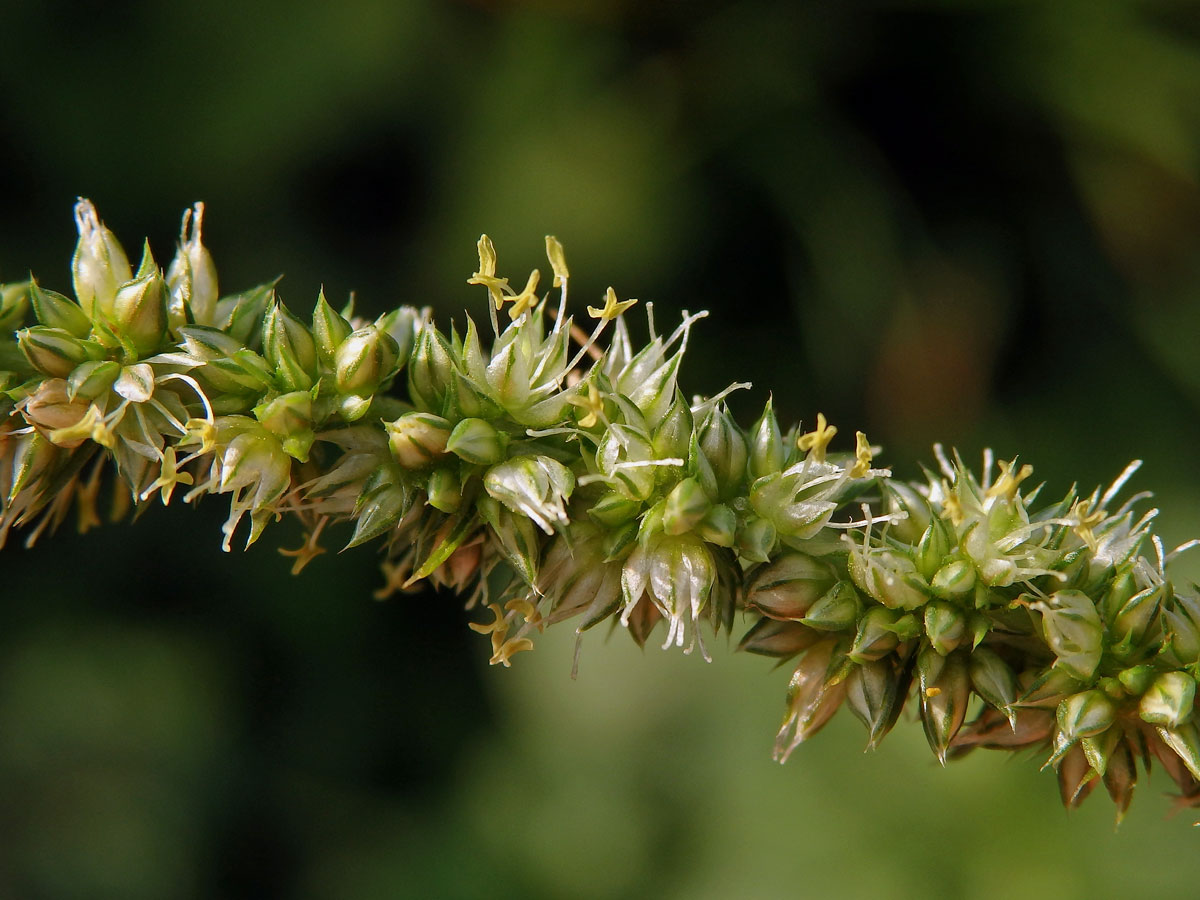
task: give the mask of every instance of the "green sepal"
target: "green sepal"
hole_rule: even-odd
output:
[[[34,279],[29,285],[29,295],[35,315],[40,324],[47,327],[63,329],[78,338],[87,338],[91,330],[91,321],[85,312],[76,304],[61,294],[41,288]]]
[[[275,301],[274,287],[278,283],[279,277],[272,281],[224,298],[217,302],[214,322],[214,326],[251,350],[259,343],[264,314]]]
[[[339,345],[352,331],[350,323],[333,309],[328,302],[322,286],[313,314],[312,323],[312,332],[319,359],[326,368],[332,369],[334,356]]]
[[[446,561],[472,532],[478,523],[474,515],[464,515],[459,517],[455,524],[436,547],[402,586],[406,588],[429,576]]]

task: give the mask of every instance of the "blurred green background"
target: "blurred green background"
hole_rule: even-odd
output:
[[[206,238],[229,291],[287,272],[280,292],[296,310],[310,310],[319,285],[373,313],[400,302],[434,306],[444,317],[484,307],[468,286],[479,231],[489,231],[513,280],[540,261],[543,234],[566,243],[577,303],[594,302],[606,287],[656,303],[660,322],[705,307],[683,382],[698,393],[751,379],[734,408],[747,422],[772,390],[783,419],[811,421],[817,411],[882,443],[897,474],[915,478],[933,440],[1031,461],[1054,492],[1109,481],[1132,456],[1148,462],[1135,484],[1157,492],[1169,545],[1200,533],[1200,189],[1200,8],[1185,0],[860,0],[856,2],[437,2],[368,0],[183,3],[44,0],[0,6],[0,276],[68,289],[74,197],[88,195],[131,250],[147,234],[160,259],[169,258],[183,207],[207,201]],[[579,680],[570,680],[572,633],[550,633],[510,670],[486,670],[486,649],[452,596],[370,599],[380,580],[371,548],[321,557],[297,580],[274,549],[299,539],[283,524],[245,555],[219,553],[220,502],[196,510],[150,508],[140,522],[0,553],[0,896],[19,898],[730,897],[951,898],[1191,896],[1200,880],[1199,837],[1151,779],[1118,832],[1100,794],[1070,818],[1058,808],[1055,778],[1032,763],[981,754],[940,770],[912,722],[867,756],[858,724],[842,716],[783,768],[769,761],[787,674],[719,647],[713,664],[597,636],[585,642]],[[1177,577],[1200,577],[1199,559],[1182,559]]]

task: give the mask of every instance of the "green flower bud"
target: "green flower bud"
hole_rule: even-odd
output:
[[[616,487],[632,499],[645,501],[653,494],[656,483],[656,466],[646,464],[654,461],[653,448],[650,442],[638,431],[626,425],[614,423],[607,428],[596,449],[596,464],[601,473],[613,479]]]
[[[1190,722],[1174,728],[1165,726],[1160,726],[1156,728],[1157,733],[1162,742],[1182,761],[1193,778],[1200,780],[1200,735],[1196,723]]]
[[[154,393],[155,381],[155,374],[153,369],[149,364],[142,363],[123,366],[113,384],[113,392],[132,403],[144,403],[150,400]]]
[[[104,353],[103,348],[95,342],[79,339],[62,329],[34,326],[16,332],[18,347],[30,364],[39,371],[51,376],[65,378],[79,365],[85,362],[102,359]]]
[[[652,444],[655,456],[659,458],[687,458],[690,450],[693,426],[693,418],[688,404],[681,393],[677,390],[673,401],[654,433]]]
[[[617,491],[611,491],[604,494],[588,511],[588,515],[596,522],[605,527],[614,528],[631,521],[641,510],[643,505],[641,501],[629,498],[624,493]]]
[[[334,360],[337,348],[350,334],[352,329],[348,321],[336,312],[328,302],[322,287],[313,313],[312,332],[320,360],[326,367],[335,368]]]
[[[189,322],[205,325],[215,324],[219,294],[216,268],[211,255],[202,242],[204,203],[195,203],[193,210],[184,211],[180,239],[176,255],[168,267],[166,281],[170,297],[169,306],[172,321],[181,325]]]
[[[725,547],[733,547],[736,539],[737,525],[737,519],[734,511],[724,504],[716,504],[709,509],[696,527],[696,531],[706,542]]]
[[[945,557],[950,551],[951,541],[942,519],[933,517],[922,535],[914,551],[913,558],[917,571],[928,581],[940,568]]]
[[[1112,580],[1108,589],[1099,605],[1105,622],[1112,624],[1121,610],[1138,591],[1137,583],[1132,571],[1132,566],[1127,565],[1121,568]]]
[[[276,378],[282,386],[292,391],[310,390],[317,377],[317,354],[315,340],[305,325],[277,301],[264,319],[262,333],[263,355],[276,372]]]
[[[873,750],[892,728],[898,719],[911,678],[911,669],[906,666],[898,667],[887,659],[863,662],[856,666],[847,678],[846,702],[850,709],[868,730],[868,747]]]
[[[1091,737],[1104,733],[1116,719],[1117,710],[1111,699],[1101,690],[1089,690],[1072,695],[1061,702],[1057,712],[1057,721],[1061,739],[1069,745],[1082,738]]]
[[[80,365],[73,370],[67,380],[67,394],[72,400],[79,398],[90,401],[98,398],[109,390],[121,372],[121,365],[114,361],[90,361]]]
[[[148,245],[145,250],[143,262],[137,278],[121,286],[113,299],[111,320],[123,344],[131,347],[139,358],[152,354],[159,348],[167,329],[167,286],[161,275],[154,266]]]
[[[630,547],[639,536],[640,525],[638,521],[631,520],[612,528],[606,530],[600,541],[604,554],[603,558],[607,562],[624,560]]]
[[[192,371],[208,386],[210,399],[218,410],[224,409],[240,412],[260,396],[274,388],[274,372],[268,363],[254,351],[243,348],[234,351],[231,357],[211,359],[204,365]]]
[[[755,571],[746,588],[745,605],[775,619],[799,621],[806,615],[815,602],[833,586],[835,578],[829,566],[809,555],[793,551],[780,555],[773,561]]]
[[[133,275],[128,259],[116,238],[100,221],[94,206],[87,200],[81,198],[74,208],[79,237],[72,264],[74,290],[82,310],[93,322],[109,314],[118,288],[132,279]]]
[[[211,325],[221,330],[242,343],[249,344],[261,336],[262,317],[267,309],[275,302],[274,281],[224,298],[218,301],[214,320]]]
[[[753,480],[782,470],[785,457],[785,450],[778,422],[773,411],[773,403],[770,397],[760,418],[751,431],[748,466],[749,477]]]
[[[1117,656],[1126,657],[1133,648],[1140,644],[1151,624],[1158,616],[1162,592],[1161,587],[1150,587],[1135,594],[1124,603],[1112,621],[1110,631],[1115,645],[1112,649]]]
[[[663,515],[663,528],[668,535],[680,535],[692,530],[704,517],[712,506],[709,498],[697,480],[689,477],[684,479],[671,490],[666,499]]]
[[[278,437],[285,453],[301,462],[306,462],[314,437],[313,405],[311,393],[305,391],[297,391],[281,395],[254,408],[253,413],[266,429]]]
[[[338,347],[334,358],[336,385],[339,393],[367,398],[378,389],[382,383],[394,374],[399,357],[396,342],[387,334],[375,326],[369,326],[350,333]]]
[[[933,600],[924,607],[924,626],[927,639],[935,651],[944,656],[960,647],[967,638],[968,633],[966,616],[962,610],[953,604],[940,600]]]
[[[235,337],[213,327],[195,325],[179,327],[178,332],[184,350],[188,355],[199,361],[209,361],[215,359],[232,357],[239,350],[243,349],[243,344]]]
[[[77,338],[87,338],[91,330],[91,321],[80,307],[62,295],[55,292],[43,289],[34,281],[29,284],[29,295],[36,317],[41,325],[65,330]]]
[[[385,313],[375,324],[396,342],[399,363],[401,367],[406,364],[412,351],[420,320],[418,311],[410,306],[403,306]]]
[[[1066,696],[1078,691],[1084,684],[1060,667],[1054,666],[1039,674],[1032,682],[1018,700],[1017,705],[1023,707],[1046,708],[1055,708]]]
[[[966,560],[954,560],[939,568],[934,574],[930,586],[932,593],[937,597],[944,599],[958,599],[973,591],[976,584],[976,571],[974,565]]]
[[[881,659],[897,647],[900,641],[897,631],[897,625],[902,615],[900,612],[879,606],[871,606],[859,621],[856,635],[849,654],[850,659],[860,664]]]
[[[445,338],[432,324],[424,324],[418,333],[408,366],[408,384],[409,394],[414,404],[426,410],[439,412],[444,409],[448,392],[454,384],[456,371],[450,347]]]
[[[508,441],[507,435],[500,432],[484,419],[468,418],[461,421],[454,427],[447,441],[446,449],[468,463],[479,465],[492,465],[503,459]]]
[[[893,518],[890,531],[898,540],[911,545],[916,545],[930,524],[931,518],[928,502],[910,486],[900,481],[887,480],[881,483],[887,498],[888,512],[892,517],[902,513],[903,518]]]
[[[1137,696],[1144,694],[1153,682],[1158,672],[1154,665],[1144,664],[1122,670],[1118,675],[1119,682],[1128,693]]]
[[[15,330],[23,323],[29,306],[31,282],[21,282],[9,284],[0,285],[0,332],[8,334]]]
[[[427,499],[429,505],[445,513],[453,513],[458,511],[462,501],[461,484],[457,476],[450,468],[437,468],[431,474],[426,485]]]
[[[575,486],[574,474],[562,464],[546,456],[523,456],[511,459],[494,466],[485,473],[483,481],[486,492],[514,512],[527,517],[548,534],[552,534],[556,526],[563,527],[570,523],[564,506]]]
[[[909,610],[918,609],[928,601],[928,586],[915,569],[915,565],[908,556],[888,551],[863,550],[856,546],[851,550],[848,562],[848,571],[852,580],[859,589],[884,605],[894,609]]]
[[[37,430],[19,436],[15,440],[15,447],[11,455],[11,480],[6,505],[11,506],[19,495],[27,488],[34,488],[51,470],[57,458],[58,452],[54,444]]]
[[[814,603],[800,621],[805,625],[823,631],[842,631],[854,626],[861,611],[862,604],[858,594],[853,585],[846,581],[839,581]]]
[[[945,765],[947,749],[963,724],[970,697],[971,684],[965,654],[961,651],[943,656],[931,647],[926,647],[919,654],[917,660],[922,723],[930,746],[941,763]]]
[[[717,484],[719,498],[727,499],[734,495],[745,477],[748,456],[745,438],[739,428],[724,408],[714,406],[701,426],[699,433],[699,446],[709,463]]]
[[[1172,664],[1183,667],[1193,665],[1200,660],[1200,598],[1176,590],[1163,614],[1163,630],[1166,637],[1164,648],[1164,658]]]
[[[1085,737],[1079,740],[1090,767],[1100,776],[1105,775],[1111,758],[1124,738],[1124,730],[1120,727],[1111,727],[1100,735],[1093,737]]]
[[[643,413],[648,424],[654,429],[660,424],[677,393],[676,388],[676,381],[682,354],[676,353],[652,371],[644,375],[638,374],[642,368],[635,363],[631,370],[625,370],[617,386],[620,391],[628,396]]]
[[[1096,606],[1087,595],[1077,591],[1058,591],[1050,596],[1047,602],[1032,602],[1031,608],[1042,613],[1042,627],[1047,643],[1058,658],[1056,665],[1069,675],[1083,682],[1090,682],[1099,664],[1103,651],[1103,629]]]
[[[1165,672],[1157,678],[1142,697],[1139,706],[1139,715],[1147,723],[1175,728],[1190,720],[1193,714],[1196,691],[1196,680],[1184,672]]]
[[[428,465],[445,453],[451,430],[451,424],[442,417],[423,412],[410,412],[389,423],[385,424],[393,457],[405,469],[417,469]]]
[[[978,647],[971,653],[969,663],[969,673],[973,689],[985,701],[1007,717],[1013,724],[1016,715],[1013,705],[1016,701],[1018,688],[1016,676],[1012,669],[999,655],[985,647]]]
[[[403,485],[392,482],[389,477],[380,477],[377,483],[364,490],[355,507],[356,525],[355,532],[351,540],[347,545],[347,549],[360,545],[392,530],[403,515],[411,508],[412,494]]]

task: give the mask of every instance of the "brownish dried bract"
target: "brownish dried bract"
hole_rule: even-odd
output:
[[[784,622],[763,617],[743,637],[737,649],[761,655],[785,659],[792,657],[809,648],[823,638],[820,632],[796,622]]]
[[[818,732],[828,721],[841,705],[846,693],[845,680],[837,677],[840,664],[837,640],[827,639],[809,650],[795,669],[789,685],[787,711],[776,740],[774,757],[782,763],[798,745]]]
[[[644,594],[635,606],[628,618],[628,627],[630,634],[639,647],[644,647],[646,641],[658,622],[662,620],[662,615],[655,605]]]
[[[1047,710],[1034,708],[1016,710],[1012,724],[1007,717],[992,707],[986,707],[979,716],[960,730],[950,744],[948,757],[957,759],[975,748],[1013,750],[1031,749],[1046,745],[1050,740],[1055,724],[1054,714]]]
[[[1061,760],[1058,767],[1058,778],[1061,798],[1064,806],[1069,809],[1078,808],[1095,787],[1098,781],[1081,747],[1077,744]]]

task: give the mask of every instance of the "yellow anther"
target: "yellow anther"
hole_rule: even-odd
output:
[[[944,490],[944,498],[942,502],[943,514],[947,519],[948,517],[954,526],[960,526],[966,518],[964,510],[957,494],[948,489]]]
[[[810,460],[820,463],[825,461],[826,449],[838,431],[837,427],[828,425],[826,418],[823,413],[817,413],[817,426],[815,430],[801,435],[797,442],[799,449],[807,452]]]
[[[510,612],[515,612],[523,617],[524,622],[528,624],[541,621],[541,616],[534,605],[527,598],[520,598],[508,601],[505,605],[505,609]]]
[[[505,298],[504,290],[508,290],[511,294],[507,278],[496,278],[497,255],[491,240],[486,234],[482,234],[477,244],[479,259],[479,269],[466,283],[486,286],[497,311],[502,308]]]
[[[479,260],[479,271],[475,273],[476,277],[490,277],[495,276],[497,267],[497,255],[490,237],[485,233],[480,236],[477,245]]]
[[[932,698],[937,696],[942,693],[942,689],[937,687],[929,687],[925,689],[924,693],[927,698]]]
[[[486,608],[494,615],[494,621],[490,623],[468,623],[468,627],[475,632],[482,634],[486,634],[498,632],[507,632],[508,625],[505,621],[505,615],[503,610],[498,603],[489,603]]]
[[[607,322],[617,318],[638,302],[636,298],[625,301],[618,301],[617,297],[613,288],[609,287],[606,292],[605,299],[605,304],[603,308],[588,306],[587,311],[592,318],[601,319]]]
[[[510,318],[514,321],[537,303],[536,289],[541,276],[539,270],[534,269],[531,273],[523,291],[512,298],[512,305],[509,309]]]
[[[1092,512],[1090,501],[1085,499],[1077,502],[1070,513],[1070,517],[1076,520],[1077,524],[1073,526],[1073,530],[1094,553],[1097,549],[1098,543],[1094,533],[1095,528],[1105,520],[1105,513],[1101,508]]]
[[[190,485],[194,483],[191,474],[184,472],[179,472],[176,467],[177,462],[175,447],[168,447],[164,450],[160,466],[160,476],[139,496],[142,501],[146,500],[156,491],[161,490],[161,495],[164,506],[168,504],[176,484]]]
[[[529,638],[514,638],[505,642],[496,650],[489,661],[491,665],[500,664],[507,668],[511,666],[511,657],[520,652],[532,650],[534,645]]]
[[[848,474],[852,478],[862,478],[868,474],[873,457],[870,445],[864,432],[858,431],[856,435],[856,461],[850,469]]]
[[[100,474],[102,468],[96,467],[86,483],[78,481],[76,490],[77,526],[79,533],[85,533],[93,527],[99,527],[102,523],[96,507],[101,481]]]
[[[1027,464],[1023,466],[1014,474],[1013,469],[1016,463],[1016,458],[1011,462],[999,461],[998,466],[1002,474],[993,485],[986,491],[986,496],[990,498],[1004,497],[1010,501],[1014,499],[1020,483],[1032,475],[1033,467]]]
[[[587,397],[570,397],[568,402],[587,411],[578,423],[581,428],[592,428],[598,423],[599,417],[603,414],[604,404],[600,393],[594,382],[589,382]]]
[[[291,571],[291,575],[297,575],[316,557],[326,552],[324,548],[320,546],[319,541],[320,535],[325,525],[329,521],[327,517],[322,517],[317,524],[307,536],[303,545],[295,550],[279,549],[279,554],[295,559]]]
[[[215,424],[205,419],[189,419],[184,425],[190,438],[199,439],[201,446],[198,454],[205,454],[211,452],[216,448],[217,432]]]
[[[561,287],[569,277],[569,273],[566,262],[564,248],[555,236],[547,235],[545,239],[547,257],[552,267],[554,275],[553,282],[553,287]]]
[[[51,431],[48,436],[51,442],[57,444],[65,444],[82,439],[90,439],[104,447],[111,450],[115,448],[115,434],[108,426],[103,415],[95,404],[92,404],[78,422],[73,425]]]
[[[383,600],[395,593],[404,591],[404,587],[411,573],[411,562],[402,558],[399,562],[384,561],[381,566],[385,579],[385,584],[373,592],[373,597],[378,600]]]

